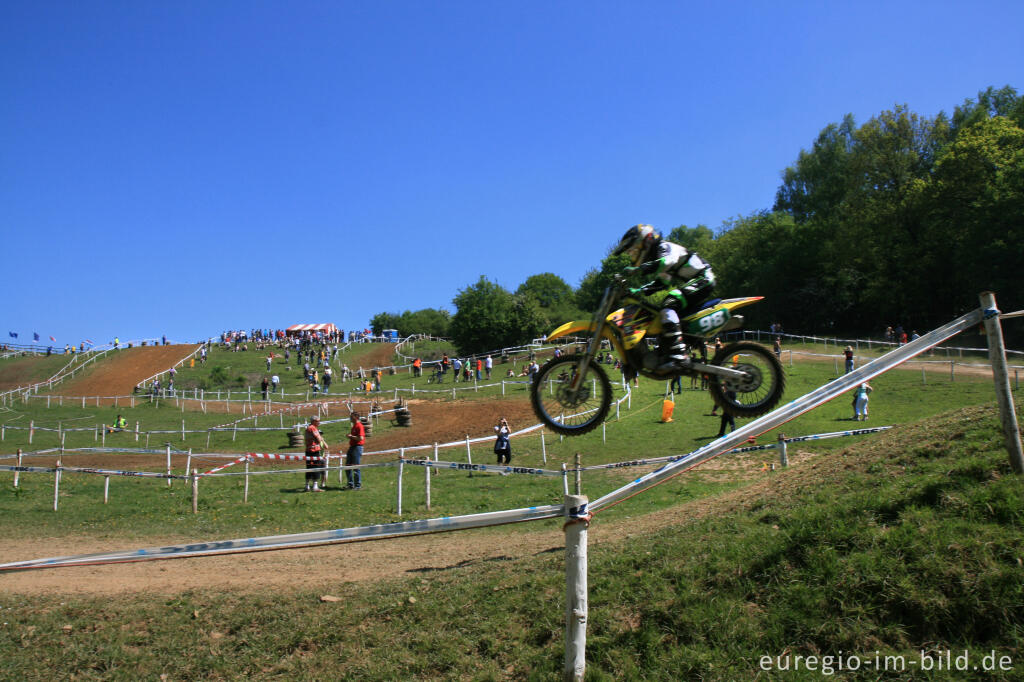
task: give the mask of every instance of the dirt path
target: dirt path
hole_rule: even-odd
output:
[[[88,372],[84,376],[67,381],[59,389],[60,394],[68,396],[106,396],[129,395],[138,383],[160,372],[165,371],[197,349],[197,345],[171,345],[167,346],[140,347],[116,351],[117,355],[113,358],[114,362],[106,370]]]

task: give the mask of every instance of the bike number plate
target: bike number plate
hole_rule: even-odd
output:
[[[688,325],[690,333],[702,335],[709,335],[722,326],[731,318],[729,311],[723,308],[713,309],[704,312],[697,317],[691,319]]]

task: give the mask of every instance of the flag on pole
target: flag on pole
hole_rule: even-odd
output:
[[[56,342],[56,341],[55,337],[51,336],[49,336],[49,339],[54,342]]]
[[[9,336],[13,338],[18,338],[18,333],[9,331]]]
[[[33,339],[34,341],[38,341],[40,338],[38,333],[33,333]]]
[[[91,339],[87,339],[85,340],[88,344],[93,345],[94,345],[94,343]]]

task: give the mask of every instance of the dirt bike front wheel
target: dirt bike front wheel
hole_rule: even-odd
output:
[[[565,355],[549,361],[542,366],[534,377],[530,389],[531,404],[536,414],[545,426],[557,433],[570,436],[587,433],[603,422],[608,413],[612,398],[611,384],[605,370],[597,362],[591,362],[586,375],[581,382],[576,382],[582,355]]]
[[[760,416],[772,410],[781,400],[785,387],[785,375],[781,364],[774,354],[762,345],[753,342],[741,341],[726,346],[716,353],[710,364],[743,372],[744,376],[741,380],[710,374],[709,391],[714,401],[727,413],[735,417],[747,418]]]

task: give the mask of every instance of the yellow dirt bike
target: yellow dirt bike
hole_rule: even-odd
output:
[[[531,404],[539,419],[550,429],[563,435],[578,435],[590,431],[606,419],[612,400],[612,391],[607,372],[597,358],[604,340],[620,361],[625,381],[630,381],[639,375],[654,379],[670,380],[678,376],[707,376],[710,395],[723,411],[735,417],[757,417],[777,406],[784,392],[785,378],[781,364],[772,352],[758,343],[743,341],[728,343],[716,352],[708,363],[705,341],[722,333],[742,327],[743,316],[734,314],[735,309],[760,301],[763,297],[717,299],[707,302],[703,308],[682,319],[683,337],[688,349],[689,361],[684,368],[667,372],[658,372],[659,354],[653,345],[661,331],[660,306],[630,292],[621,276],[607,288],[593,319],[567,322],[548,335],[547,340],[583,334],[591,334],[585,352],[556,357],[544,364],[533,378],[530,391]]]

